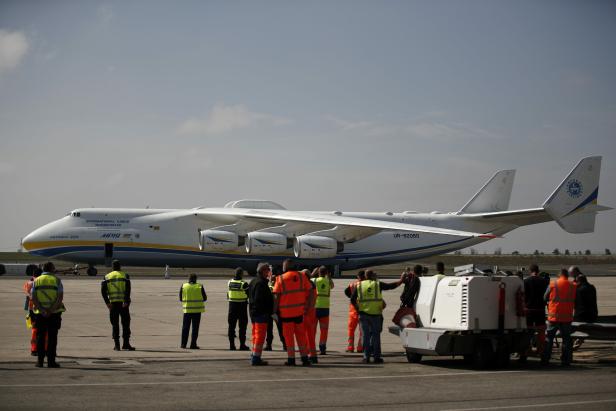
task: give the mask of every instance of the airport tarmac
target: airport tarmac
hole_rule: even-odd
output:
[[[62,277],[67,308],[59,335],[58,358],[61,369],[36,369],[34,358],[29,355],[29,331],[25,326],[22,285],[26,278],[0,277],[0,330],[0,409],[108,409],[127,408],[182,409],[337,409],[345,408],[455,410],[550,408],[567,409],[616,409],[616,348],[613,342],[586,342],[575,355],[573,367],[561,368],[558,364],[543,368],[532,358],[525,366],[515,362],[507,369],[479,371],[469,369],[460,359],[442,358],[427,358],[419,364],[408,364],[398,338],[384,331],[382,336],[385,365],[362,365],[359,354],[345,354],[348,301],[342,291],[350,280],[337,278],[332,295],[332,312],[327,355],[320,357],[320,364],[310,368],[283,366],[285,355],[276,334],[274,341],[275,352],[264,352],[264,358],[271,363],[266,367],[250,367],[247,352],[228,351],[225,292],[226,279],[203,279],[208,297],[199,339],[200,350],[183,350],[178,346],[182,315],[178,295],[182,280],[175,278],[169,280],[146,278],[133,278],[133,301],[131,309],[134,352],[112,350],[111,330],[106,308],[100,295],[100,277]],[[591,278],[598,290],[600,315],[616,315],[616,277]],[[400,289],[384,292],[388,307],[385,313],[385,328],[389,325],[401,293]]]

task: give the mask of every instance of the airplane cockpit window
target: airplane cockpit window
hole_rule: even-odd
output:
[[[80,215],[80,212],[73,212],[72,215],[74,217],[80,217],[81,213]]]

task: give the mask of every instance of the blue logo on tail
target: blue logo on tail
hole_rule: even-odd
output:
[[[571,198],[577,198],[581,196],[583,192],[583,187],[581,183],[581,182],[576,179],[571,179],[567,184],[567,192]]]

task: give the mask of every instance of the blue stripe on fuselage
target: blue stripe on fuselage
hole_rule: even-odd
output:
[[[283,260],[290,257],[286,256],[263,255],[211,253],[201,251],[179,250],[159,248],[135,247],[130,247],[122,246],[120,247],[115,247],[113,251],[132,252],[141,252],[167,254],[186,255],[205,257],[236,259],[247,259],[262,260],[265,258],[275,260]],[[333,258],[337,260],[354,259],[359,259],[390,256],[394,255],[440,247],[457,243],[468,240],[473,237],[462,239],[431,245],[405,249],[374,253],[342,253]],[[61,247],[49,248],[32,251],[31,254],[47,257],[53,257],[58,255],[84,251],[104,251],[103,246],[65,246]]]

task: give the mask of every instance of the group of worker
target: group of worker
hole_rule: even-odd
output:
[[[559,332],[562,339],[561,364],[567,366],[572,362],[573,346],[571,335],[571,325],[573,321],[588,322],[596,322],[598,315],[596,289],[587,279],[576,266],[561,269],[558,279],[551,282],[548,274],[540,272],[538,265],[534,264],[529,267],[530,276],[524,279],[524,290],[526,319],[528,328],[534,330],[536,335],[536,352],[541,358],[541,364],[548,364],[551,358],[555,335]],[[546,321],[546,304],[547,306],[547,324]],[[571,276],[574,281],[569,281]]]
[[[236,328],[240,351],[251,351],[251,364],[255,366],[268,365],[262,358],[263,351],[272,351],[273,327],[275,323],[284,349],[287,353],[286,366],[296,366],[296,351],[300,354],[301,365],[308,366],[318,363],[316,333],[320,329],[318,345],[320,355],[326,355],[330,312],[330,298],[334,283],[327,268],[322,266],[312,271],[304,270],[298,271],[293,260],[288,259],[283,262],[283,273],[275,275],[268,263],[258,264],[256,277],[249,283],[243,279],[243,270],[238,268],[227,289],[229,350],[235,350]],[[571,324],[572,320],[592,322],[597,318],[596,291],[577,267],[562,270],[558,279],[552,282],[539,269],[537,265],[530,265],[531,275],[524,280],[524,292],[527,326],[537,332],[537,349],[543,363],[549,363],[555,334],[559,331],[563,341],[561,363],[570,364],[572,357]],[[404,290],[401,295],[401,308],[413,308],[419,292],[421,276],[425,274],[425,268],[417,264],[412,270],[408,266],[396,282],[388,283],[379,281],[374,270],[359,271],[356,278],[343,290],[349,299],[347,352],[363,353],[362,363],[383,363],[380,340],[383,324],[383,311],[386,305],[381,293],[404,284]],[[31,354],[37,357],[36,367],[43,367],[45,356],[49,368],[59,367],[56,358],[57,337],[61,324],[61,314],[64,310],[62,281],[54,275],[55,269],[53,263],[47,262],[25,283],[24,290],[28,296],[26,304],[32,329]],[[108,308],[115,350],[136,350],[130,343],[130,322],[131,284],[129,276],[122,271],[120,262],[114,259],[111,271],[101,283],[101,296]],[[181,286],[179,296],[184,313],[181,337],[181,348],[199,349],[197,343],[201,315],[205,310],[207,295],[202,284],[198,283],[196,274],[190,274],[189,281]],[[249,316],[252,323],[252,350],[246,343],[246,332]],[[437,266],[437,275],[444,275],[444,264],[439,262]],[[355,334],[359,324],[359,340],[355,347]],[[122,345],[120,345],[120,323],[122,327]],[[548,308],[546,326],[545,304]],[[574,279],[573,283],[568,279],[570,274]],[[188,346],[189,333],[192,340]]]
[[[298,271],[293,260],[283,262],[283,273],[275,275],[267,262],[259,264],[256,277],[249,284],[243,280],[243,270],[238,268],[233,279],[228,282],[227,298],[229,303],[228,322],[229,350],[235,350],[236,328],[238,324],[239,350],[247,351],[251,349],[246,343],[246,332],[249,312],[252,325],[252,344],[251,364],[256,366],[268,364],[262,358],[263,351],[272,351],[273,329],[275,323],[284,349],[287,353],[286,365],[296,365],[296,348],[300,355],[301,364],[307,366],[318,363],[318,354],[326,356],[330,311],[330,298],[334,283],[327,268],[322,266],[312,271],[306,270]],[[382,313],[385,306],[381,291],[395,288],[404,283],[403,302],[410,297],[411,304],[418,291],[418,277],[423,271],[422,266],[416,266],[414,273],[407,269],[396,283],[379,282],[374,271],[360,271],[354,281],[344,290],[349,299],[348,340],[347,352],[363,353],[363,363],[369,363],[371,358],[377,363],[382,363],[380,339],[383,323]],[[62,281],[55,275],[54,263],[48,262],[35,271],[23,288],[27,296],[26,308],[29,312],[28,319],[32,329],[31,354],[37,357],[36,367],[43,367],[46,356],[48,368],[60,367],[56,360],[57,335],[61,324],[61,314],[64,310]],[[101,295],[108,308],[115,350],[136,350],[130,343],[130,322],[131,284],[129,276],[123,272],[119,261],[113,260],[111,272],[101,282]],[[179,296],[184,312],[181,337],[181,348],[199,349],[197,343],[201,315],[205,310],[207,295],[202,284],[198,283],[196,274],[190,274],[188,282],[181,286]],[[354,337],[359,324],[359,342],[355,350]],[[317,353],[316,334],[320,330]]]

